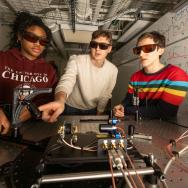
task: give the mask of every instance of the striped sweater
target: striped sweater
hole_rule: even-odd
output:
[[[125,108],[125,114],[135,114],[137,109],[141,117],[159,118],[166,119],[173,117],[177,115],[178,107],[183,101],[186,95],[188,88],[188,74],[178,67],[173,65],[169,64],[161,70],[153,74],[149,74],[145,73],[143,69],[133,74],[129,83],[128,92],[125,98],[122,103]]]

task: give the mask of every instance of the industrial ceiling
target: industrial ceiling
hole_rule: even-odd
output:
[[[53,34],[53,40],[52,47],[59,52],[66,59],[72,54],[83,53],[87,52],[89,42],[91,37],[91,33],[99,28],[110,30],[113,35],[113,45],[114,49],[117,49],[128,41],[141,31],[157,20],[167,12],[172,10],[176,7],[181,6],[181,4],[185,3],[185,0],[0,0],[0,24],[11,24],[14,18],[16,12],[25,10],[41,17],[51,29]]]

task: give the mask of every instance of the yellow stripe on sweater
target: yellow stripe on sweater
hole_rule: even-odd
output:
[[[186,95],[186,91],[182,91],[169,88],[163,87],[159,87],[161,88],[141,88],[143,89],[139,88],[139,92],[164,92],[174,95],[184,97]],[[133,88],[130,84],[129,87],[130,88],[132,89]]]

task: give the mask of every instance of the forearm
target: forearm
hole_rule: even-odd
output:
[[[104,112],[109,100],[108,98],[104,99],[105,98],[101,99],[98,103],[97,108],[97,112],[102,114]]]
[[[67,96],[67,94],[63,91],[61,91],[55,94],[55,101],[58,101],[64,104],[66,100]]]
[[[2,131],[1,129],[0,132],[2,134],[6,134],[8,132],[10,125],[10,123],[4,112],[2,108],[0,108],[0,127],[2,128],[3,127]]]

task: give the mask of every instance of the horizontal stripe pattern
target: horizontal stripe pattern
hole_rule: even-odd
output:
[[[144,74],[144,72],[143,71],[139,71],[132,76],[128,87],[128,92],[132,94],[134,93],[138,93],[140,99],[142,100],[146,99],[152,101],[150,100],[154,100],[158,99],[163,100],[168,103],[175,105],[179,105],[183,100],[186,95],[186,93],[188,89],[188,75],[181,69],[180,68],[173,65],[168,65],[170,66],[165,67],[163,71],[162,71],[157,74],[150,75]]]

